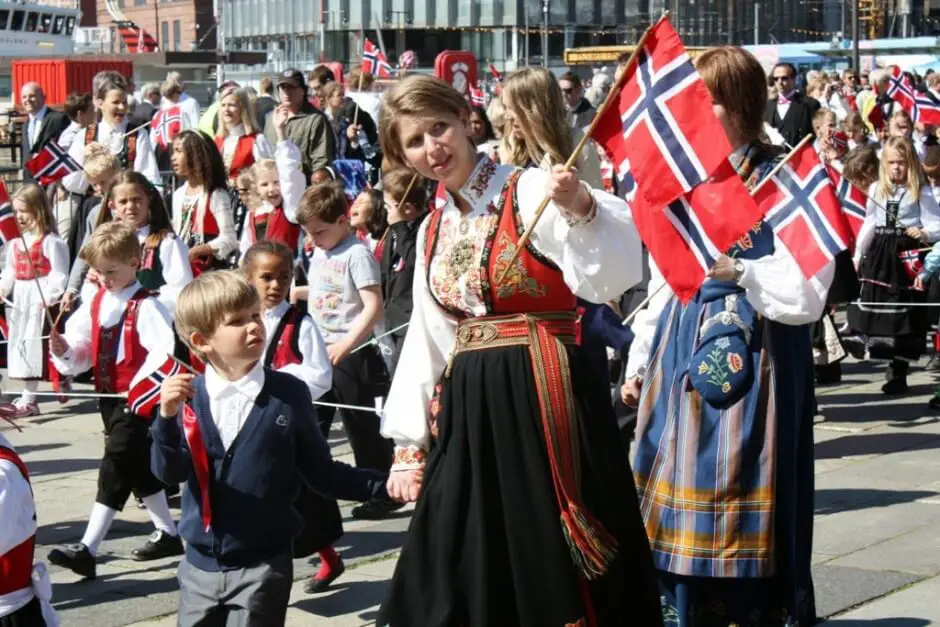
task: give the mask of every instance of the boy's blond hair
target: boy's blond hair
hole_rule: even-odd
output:
[[[108,146],[98,142],[94,142],[85,146],[84,151],[84,161],[83,168],[86,174],[90,178],[97,178],[109,172],[116,174],[121,168],[120,164],[116,156],[112,154]]]
[[[141,247],[135,230],[119,222],[108,222],[97,227],[90,236],[88,242],[82,247],[79,257],[93,267],[106,260],[128,263],[135,259],[139,260],[141,253]]]
[[[251,307],[260,303],[260,297],[255,289],[241,272],[230,270],[219,270],[201,274],[184,288],[180,293],[176,303],[175,324],[180,336],[190,349],[194,351],[203,359],[205,355],[189,342],[192,334],[198,333],[204,337],[212,336],[224,320],[227,314]]]

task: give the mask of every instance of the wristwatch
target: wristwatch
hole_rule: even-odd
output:
[[[734,282],[740,282],[741,278],[742,278],[745,271],[745,266],[742,260],[736,259],[733,264],[734,276]]]

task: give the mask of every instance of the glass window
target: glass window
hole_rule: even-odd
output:
[[[182,36],[181,31],[181,20],[173,20],[173,51],[180,51],[180,45]]]
[[[160,50],[165,50],[169,45],[170,38],[169,35],[169,21],[163,21],[161,25],[161,39],[159,43]]]
[[[67,16],[65,24],[65,35],[71,36],[73,32],[75,24],[76,18],[73,16]]]
[[[147,2],[147,0],[134,0],[134,6],[146,6]]]
[[[43,33],[47,33],[51,31],[52,21],[52,15],[43,13],[40,17],[37,32]]]
[[[65,16],[59,15],[55,17],[53,24],[52,33],[55,35],[60,35],[62,32],[65,25]]]
[[[0,12],[0,30],[6,29],[9,17],[10,11],[6,9],[2,9]]]
[[[12,18],[10,24],[10,30],[14,31],[18,31],[22,30],[24,22],[25,16],[25,11],[19,10],[13,11]]]
[[[37,13],[33,12],[29,12],[27,14],[24,31],[29,32],[35,32],[38,25],[38,21],[39,17]]]

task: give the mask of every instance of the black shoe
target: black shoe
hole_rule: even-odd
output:
[[[381,520],[387,517],[391,513],[404,507],[405,504],[385,499],[372,499],[352,509],[351,512],[352,517],[359,520]]]
[[[866,348],[866,342],[860,336],[850,336],[841,339],[843,347],[849,355],[860,361],[865,358]]]
[[[96,577],[96,562],[95,558],[84,544],[80,544],[70,545],[50,551],[47,557],[48,561],[52,564],[66,568],[85,578],[92,579]]]
[[[146,561],[181,555],[183,554],[183,545],[180,537],[171,535],[161,530],[158,530],[153,533],[145,544],[141,547],[132,551],[132,558],[136,561]]]
[[[325,592],[335,580],[339,578],[345,571],[345,566],[341,557],[339,561],[329,577],[319,579],[312,578],[305,582],[303,587],[303,591],[308,594],[315,594]]]
[[[940,372],[940,353],[935,352],[931,357],[926,366],[925,365],[925,370],[933,372]]]
[[[887,395],[898,395],[907,393],[909,388],[905,377],[892,378],[882,386],[882,392]]]
[[[940,395],[935,394],[928,403],[928,407],[932,410],[940,410]]]

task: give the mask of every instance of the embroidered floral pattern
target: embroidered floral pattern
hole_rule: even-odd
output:
[[[707,355],[707,361],[703,361],[699,368],[699,374],[707,375],[707,382],[718,387],[726,394],[730,389],[730,383],[728,383],[729,372],[726,366],[726,354],[722,348],[716,345]],[[706,367],[703,370],[702,366]]]
[[[497,167],[495,163],[488,158],[484,157],[480,161],[469,179],[464,185],[460,192],[463,197],[468,201],[472,203],[476,202],[484,195],[488,188],[491,180],[497,171]]]
[[[396,447],[393,462],[393,466],[399,466],[418,467],[423,466],[426,462],[426,452],[418,447]]]
[[[435,385],[429,405],[429,427],[432,437],[437,438],[439,435],[438,418],[441,408],[440,396],[442,391],[442,385],[439,383]]]
[[[517,258],[513,266],[509,268],[509,262],[516,248],[515,244],[510,240],[507,233],[503,232],[499,235],[497,243],[502,249],[494,264],[494,276],[500,277],[506,271],[505,279],[497,288],[497,297],[506,298],[521,293],[534,298],[544,297],[547,292],[546,288],[538,283],[534,278],[529,276],[521,258]]]
[[[434,255],[429,268],[429,285],[436,300],[443,307],[454,314],[477,315],[484,313],[482,305],[484,301],[481,273],[481,252],[487,244],[486,236],[495,225],[499,214],[477,214],[468,219],[469,226],[467,236],[459,235],[459,224],[461,220],[452,215],[443,216]]]
[[[727,356],[727,360],[728,366],[732,373],[736,373],[740,372],[743,368],[743,359],[740,354],[728,352]]]

